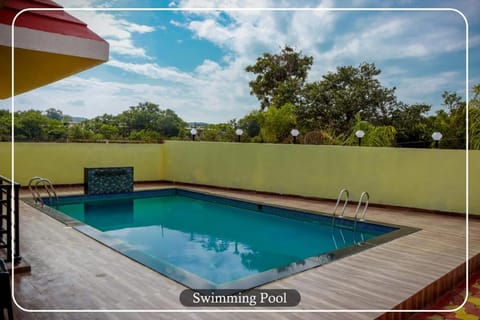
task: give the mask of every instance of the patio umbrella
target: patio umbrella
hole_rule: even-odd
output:
[[[108,60],[109,46],[105,40],[87,28],[86,24],[62,10],[54,11],[42,11],[36,10],[21,13],[17,18],[14,24],[14,95],[22,93],[45,85],[98,65]],[[22,10],[26,8],[63,8],[51,0],[0,0],[0,99],[11,97],[12,37],[12,24],[15,16]]]

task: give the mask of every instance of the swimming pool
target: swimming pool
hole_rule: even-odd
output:
[[[48,208],[45,212],[115,250],[160,273],[193,289],[247,289],[342,258],[415,231],[415,229],[398,226],[359,222],[354,233],[352,220],[346,218],[338,219],[334,228],[330,216],[287,208],[206,194],[177,188],[145,191],[117,195],[71,196],[60,198],[60,204],[56,209]]]

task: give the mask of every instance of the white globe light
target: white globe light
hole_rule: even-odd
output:
[[[434,132],[432,135],[433,140],[438,141],[442,139],[443,135],[439,132]]]
[[[196,135],[198,132],[196,128],[192,128],[190,131],[191,135]]]
[[[358,138],[363,138],[365,134],[366,133],[362,130],[358,130],[355,132],[355,136]]]
[[[235,135],[241,136],[243,134],[243,130],[239,128],[240,129],[236,129],[235,133],[237,134]]]
[[[291,132],[290,132],[293,137],[297,137],[299,135],[299,131],[296,129],[292,129]]]

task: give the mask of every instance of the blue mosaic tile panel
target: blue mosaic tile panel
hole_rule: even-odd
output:
[[[133,192],[133,185],[134,181],[133,174],[133,167],[110,167],[106,168],[84,168],[84,188],[85,194],[112,194]]]

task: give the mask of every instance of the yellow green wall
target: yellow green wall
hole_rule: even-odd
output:
[[[469,212],[480,216],[480,151],[469,151],[469,208]]]
[[[23,185],[28,184],[29,179],[34,176],[40,176],[48,178],[55,184],[72,184],[83,183],[83,167],[134,166],[134,181],[157,181],[163,179],[163,166],[159,163],[162,158],[163,145],[157,144],[110,144],[88,143],[15,143],[15,173],[14,180]],[[11,177],[11,143],[0,143],[0,153],[1,157],[0,168],[0,174]]]
[[[454,150],[383,148],[300,145],[193,142],[180,142],[170,141],[165,144],[165,178],[172,181],[185,182],[306,196],[336,199],[340,189],[347,188],[351,194],[351,198],[357,200],[362,191],[368,191],[372,203],[457,212],[465,212],[466,179],[465,174],[465,151]],[[474,197],[473,193],[480,191],[480,171],[478,167],[480,156],[479,151],[472,151],[470,171],[470,211],[480,213],[480,197]]]
[[[56,184],[68,184],[83,183],[83,167],[134,166],[135,181],[154,181],[163,180],[307,196],[336,199],[339,189],[349,188],[352,199],[357,200],[362,190],[370,193],[372,203],[446,211],[465,212],[466,183],[465,170],[465,151],[455,150],[350,147],[301,145],[168,141],[164,144],[139,144],[15,143],[15,180],[23,185],[27,184],[30,177],[38,175],[49,178]],[[480,215],[480,151],[470,151],[469,184],[469,211]],[[10,143],[0,143],[0,174],[10,177]]]

